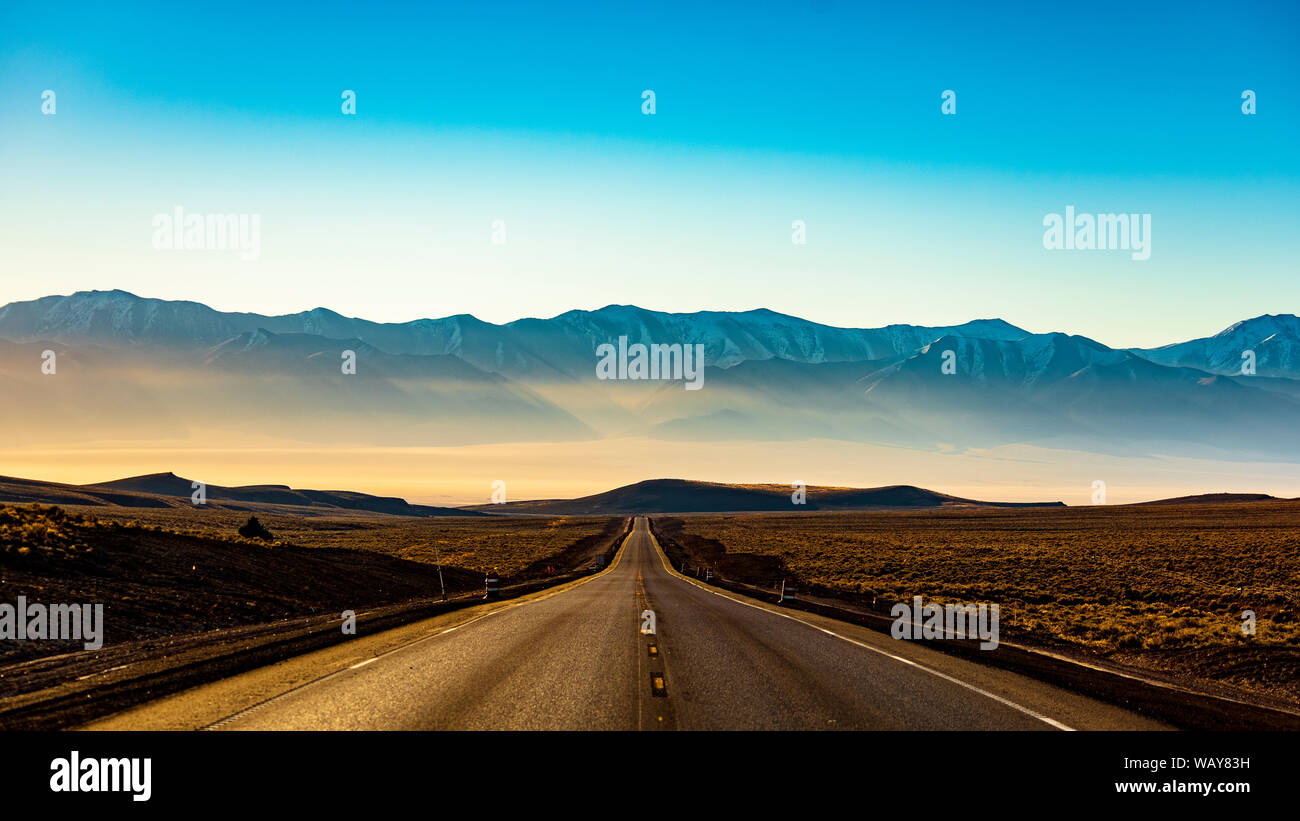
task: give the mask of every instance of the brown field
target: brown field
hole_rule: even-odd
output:
[[[578,541],[599,536],[620,517],[601,516],[437,517],[425,518],[332,510],[314,515],[303,515],[304,508],[283,507],[280,512],[263,505],[253,512],[278,541],[300,546],[338,548],[372,551],[402,559],[435,564],[435,543],[442,564],[480,572],[495,569],[504,576],[513,576],[556,556]],[[68,509],[108,521],[131,522],[189,534],[230,538],[248,518],[249,512],[188,507],[136,508],[64,506]]]
[[[735,580],[767,585],[787,572],[809,591],[884,609],[918,594],[939,601],[998,603],[1005,639],[1099,655],[1114,661],[1300,701],[1300,502],[1258,502],[1224,505],[1126,506],[1020,510],[971,510],[919,512],[687,515],[678,520],[693,552]],[[1243,637],[1242,610],[1256,613],[1256,635]],[[662,520],[672,533],[677,522]]]

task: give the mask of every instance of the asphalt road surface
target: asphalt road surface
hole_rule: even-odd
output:
[[[427,626],[372,655],[364,643],[305,656],[281,669],[250,673],[173,696],[92,724],[103,727],[239,729],[580,729],[584,730],[731,729],[960,729],[985,730],[1156,729],[1163,725],[1141,716],[1035,680],[948,655],[860,627],[714,590],[671,571],[642,518],[638,520],[613,566],[600,575],[532,597],[487,605],[450,626]],[[642,633],[645,610],[654,611],[655,633]]]

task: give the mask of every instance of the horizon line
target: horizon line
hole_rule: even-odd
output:
[[[803,483],[803,490],[868,491],[910,488],[946,496],[967,506],[989,506],[1016,509],[1021,506],[1074,508],[1099,507],[1115,507],[1214,496],[1268,496],[1263,501],[1300,501],[1300,497],[1277,496],[1266,491],[1238,491],[1210,490],[1133,502],[1074,505],[1060,499],[1007,502],[991,501],[958,496],[949,492],[907,483],[866,486],[825,485]],[[573,497],[545,497],[511,500],[497,505],[506,508],[522,504],[576,501],[606,494],[651,482],[675,482],[693,485],[708,485],[725,488],[787,488],[788,482],[725,482],[675,477],[654,477],[612,487],[605,490]],[[462,510],[493,505],[490,501],[440,505],[411,501],[407,496],[389,496],[344,488],[297,487],[278,482],[219,486],[205,483],[205,487],[214,487],[229,490],[248,490],[260,488],[286,489],[301,492],[334,493],[354,493],[378,499],[397,499],[410,506]],[[79,484],[34,478],[0,475],[0,482],[7,480],[77,488],[98,488],[135,479],[170,478],[189,482],[198,481],[176,474],[172,469]],[[937,510],[943,507],[929,507],[893,506],[890,510]],[[825,513],[855,512],[854,508],[812,511]],[[781,512],[774,510],[734,511],[721,509],[715,512],[743,512],[762,513]],[[0,505],[48,504],[40,502],[8,501]],[[147,495],[168,496],[164,493],[127,490]],[[539,513],[538,515],[589,515],[585,514],[553,514]],[[295,506],[290,503],[266,503],[260,504],[281,504]],[[856,512],[873,512],[857,508]]]

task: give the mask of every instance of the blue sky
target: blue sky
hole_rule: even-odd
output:
[[[222,309],[280,313],[318,306],[388,322],[466,312],[494,322],[621,302],[668,310],[771,308],[835,325],[944,324],[997,315],[1031,330],[1079,332],[1116,346],[1160,344],[1212,333],[1243,317],[1300,309],[1300,267],[1294,247],[1300,216],[1300,16],[1295,3],[1087,4],[814,4],[551,4],[229,4],[207,9],[173,4],[94,6],[5,3],[0,19],[0,303],[86,288],[127,288],[143,295],[200,300]],[[1151,213],[1152,257],[1140,263],[1125,253],[1046,251],[1041,218],[1068,205],[1085,212]],[[150,218],[179,204],[191,212],[261,214],[262,254],[253,263],[219,251],[156,251]],[[341,90],[357,92],[357,115],[340,114]],[[43,89],[57,91],[57,114],[40,114]],[[944,89],[957,92],[957,115],[939,113]],[[1242,89],[1257,93],[1258,114],[1241,114]],[[790,243],[792,220],[807,223],[807,245]],[[656,114],[641,114],[643,89],[656,91]],[[507,226],[506,245],[489,242],[494,219]]]

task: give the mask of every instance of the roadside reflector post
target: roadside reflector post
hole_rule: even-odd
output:
[[[778,602],[783,603],[795,600],[796,596],[796,591],[795,587],[787,582],[784,578],[781,583]]]
[[[437,566],[441,593],[441,600],[445,602],[447,599],[445,587],[438,549],[436,539],[433,543],[435,554],[435,558]]]
[[[500,586],[500,580],[497,572],[494,570],[485,575],[485,599],[495,599],[499,598]]]

